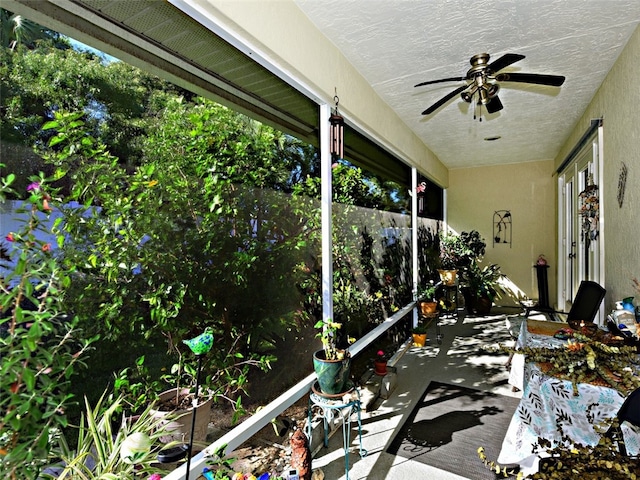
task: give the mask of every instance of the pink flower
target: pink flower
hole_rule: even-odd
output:
[[[47,243],[42,245],[42,251],[45,252],[50,252],[52,248],[50,243]]]
[[[10,242],[14,242],[15,240],[15,238],[13,232],[11,232],[5,236],[6,240]]]
[[[377,352],[378,357],[379,356],[384,356],[384,351],[380,350]]]
[[[161,474],[155,473],[151,475],[148,480],[162,480]]]
[[[27,192],[39,191],[40,189],[40,185],[38,182],[34,182],[30,184],[26,187]]]

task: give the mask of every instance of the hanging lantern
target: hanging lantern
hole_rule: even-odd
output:
[[[344,121],[343,117],[339,115],[338,108],[339,99],[337,95],[334,97],[335,103],[335,107],[329,119],[330,125],[330,152],[334,161],[339,159],[344,158]]]

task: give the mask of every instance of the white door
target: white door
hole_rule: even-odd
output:
[[[599,217],[602,188],[599,181],[601,174],[601,126],[585,144],[559,176],[558,185],[559,199],[558,298],[558,310],[567,311],[571,308],[572,301],[582,280],[590,280],[603,284],[602,254],[602,239],[599,233],[601,221]],[[601,323],[601,318],[595,322]]]

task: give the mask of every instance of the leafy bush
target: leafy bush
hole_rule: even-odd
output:
[[[57,220],[50,229],[45,226],[57,203],[48,178],[31,178],[32,182],[27,188],[29,195],[24,205],[26,219],[21,230],[7,233],[3,247],[6,276],[0,280],[0,416],[0,477],[13,479],[36,478],[41,468],[54,453],[50,438],[67,425],[66,411],[72,401],[69,391],[70,380],[82,362],[88,347],[96,338],[84,339],[78,328],[78,318],[63,309],[65,296],[74,268],[54,255],[52,245],[42,238],[54,236],[59,246],[65,242]],[[2,179],[0,194],[2,201],[14,178]]]

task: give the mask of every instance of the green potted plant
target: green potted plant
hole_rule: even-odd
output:
[[[116,374],[114,385],[114,393],[122,398],[121,407],[127,415],[134,417],[142,410],[151,405],[155,416],[162,417],[176,417],[171,420],[168,430],[172,433],[163,437],[164,442],[189,440],[191,429],[191,415],[193,408],[197,373],[195,361],[188,361],[189,357],[178,351],[178,361],[170,367],[168,372],[158,376],[151,373],[143,356],[136,360],[135,368],[128,367]],[[238,359],[229,351],[226,355],[218,349],[208,353],[214,355],[220,354],[225,357],[218,363],[225,366],[208,375],[215,377],[200,385],[198,403],[196,407],[196,420],[194,432],[194,440],[196,444],[205,442],[208,431],[209,413],[213,403],[219,398],[224,397],[225,391],[211,387],[224,382],[214,376],[225,376],[229,378],[235,374],[233,369],[240,368],[244,359]],[[241,402],[238,400],[233,403],[234,411],[233,423],[244,412]]]
[[[374,371],[376,375],[383,376],[387,374],[387,360],[386,353],[382,350],[378,350],[374,362]]]
[[[113,391],[111,398],[120,397],[122,409],[127,415],[136,416],[149,405],[154,403],[158,398],[160,392],[166,389],[166,385],[161,380],[154,378],[150,371],[146,362],[146,356],[142,355],[136,359],[134,367],[127,367],[114,374]]]
[[[193,439],[195,444],[205,444],[208,428],[211,407],[216,395],[205,387],[200,386],[198,402],[196,406],[194,397],[196,380],[196,372],[193,366],[184,364],[181,358],[179,363],[173,365],[171,372],[167,379],[171,378],[175,379],[172,387],[159,393],[156,401],[153,405],[153,414],[159,418],[169,418],[166,430],[171,434],[163,436],[163,441],[168,442],[174,441],[185,443],[189,440],[192,427],[192,418],[194,407],[196,411]]]
[[[123,421],[119,413],[122,409],[124,400],[121,396],[110,400],[107,406],[104,393],[93,408],[85,397],[85,409],[77,433],[77,439],[72,443],[76,446],[72,449],[63,434],[54,437],[59,445],[60,457],[58,462],[49,466],[42,477],[59,480],[80,478],[91,479],[143,478],[162,471],[158,468],[157,455],[162,448],[173,448],[174,444],[164,445],[160,439],[167,433],[165,420],[155,417],[150,406],[143,410],[136,419]]]
[[[215,233],[228,231],[225,221],[234,222],[235,202],[242,202],[243,195],[230,195],[228,187],[233,180],[214,176],[203,186],[199,162],[213,161],[212,155],[199,154],[212,133],[204,121],[193,119],[196,138],[181,158],[184,163],[176,164],[170,150],[172,141],[157,143],[150,137],[144,162],[134,169],[123,168],[106,146],[92,139],[82,121],[83,112],[67,113],[60,111],[43,128],[54,142],[46,152],[47,160],[56,166],[74,163],[73,185],[64,212],[64,231],[71,242],[66,242],[62,257],[77,266],[67,297],[68,308],[82,318],[90,332],[118,345],[131,341],[131,347],[148,352],[155,348],[160,337],[166,341],[167,353],[175,359],[166,363],[177,365],[172,373],[180,377],[190,366],[179,359],[186,350],[181,341],[210,326],[216,333],[216,350],[204,358],[202,388],[236,405],[248,382],[249,369],[254,366],[267,371],[274,356],[260,354],[263,336],[255,332],[263,320],[262,307],[277,319],[287,317],[264,305],[258,309],[244,301],[245,289],[257,263],[268,261],[269,273],[278,261],[268,256],[274,251],[272,241],[255,242],[252,260],[236,251],[239,237]],[[269,338],[275,338],[287,322],[279,320],[260,329],[269,329]],[[160,122],[168,134],[173,134],[172,123]],[[172,202],[157,203],[166,195],[172,198]],[[174,237],[177,231],[181,231],[180,242]],[[231,259],[223,268],[221,259]],[[116,235],[109,226],[118,226]],[[271,281],[270,291],[278,290]],[[203,187],[195,190],[188,185]],[[115,185],[120,188],[101,188]]]
[[[477,261],[483,257],[486,247],[486,243],[476,229],[469,231],[464,231],[459,234],[449,233],[440,233],[440,257],[441,269],[439,272],[442,280],[445,285],[451,285],[455,284],[456,276],[462,274],[464,282],[464,274],[473,262]],[[455,269],[456,273],[448,273],[454,271]]]
[[[320,329],[316,336],[322,340],[323,348],[315,352],[313,356],[313,361],[314,369],[318,378],[318,383],[321,393],[329,395],[335,395],[344,392],[347,386],[351,365],[351,358],[348,348],[340,348],[338,345],[338,332],[343,324],[330,320],[326,321],[320,320],[315,324],[315,328]]]
[[[446,234],[442,231],[439,237],[440,243],[440,253],[439,258],[441,267],[438,272],[443,283],[450,286],[455,284],[457,271],[464,248],[459,235],[451,233]]]
[[[427,328],[421,325],[418,325],[412,329],[412,333],[413,345],[417,347],[424,347],[426,343],[427,335]]]
[[[419,291],[418,298],[419,296],[419,302],[420,312],[422,316],[427,317],[432,316],[436,313],[438,304],[435,298],[436,294],[436,286],[431,280],[423,289]]]
[[[467,270],[465,274],[465,286],[463,287],[468,313],[485,315],[490,312],[494,299],[499,298],[499,280],[502,276],[499,266],[495,264],[487,265],[481,268],[478,263],[474,261]]]

